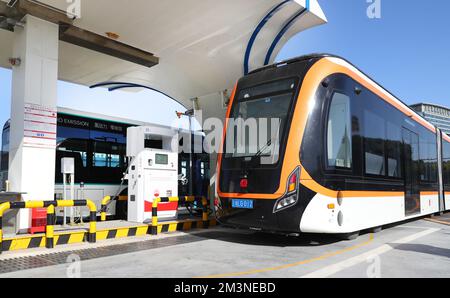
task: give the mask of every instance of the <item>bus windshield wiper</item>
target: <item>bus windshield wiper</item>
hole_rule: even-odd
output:
[[[272,144],[272,140],[274,139],[270,139],[255,155],[251,157],[251,161],[249,162],[253,163],[255,159],[261,156],[262,156],[262,155],[266,149],[270,147]]]

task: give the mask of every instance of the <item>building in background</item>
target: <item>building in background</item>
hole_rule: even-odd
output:
[[[450,108],[445,107],[433,104],[424,103],[420,103],[411,106],[411,108],[417,112],[421,115],[428,121],[437,127],[450,136]]]

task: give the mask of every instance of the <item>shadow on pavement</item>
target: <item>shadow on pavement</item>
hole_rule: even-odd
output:
[[[242,230],[234,230],[237,232],[229,231],[223,231],[218,230],[214,234],[208,233],[200,233],[195,236],[205,238],[205,240],[215,240],[233,243],[249,245],[262,246],[287,247],[294,247],[303,246],[307,247],[322,246],[340,242],[341,240],[332,235],[312,234],[302,234],[299,236],[288,236],[258,232],[241,233]]]
[[[397,250],[416,252],[436,256],[440,256],[448,258],[450,258],[450,249],[442,248],[429,245],[419,244],[401,244],[397,245],[391,245]]]

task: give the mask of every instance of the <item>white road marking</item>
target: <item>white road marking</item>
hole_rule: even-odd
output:
[[[323,278],[331,276],[346,269],[367,261],[368,259],[388,252],[394,249],[391,245],[386,244],[367,252],[332,265],[323,268],[303,276],[300,278]],[[405,244],[426,236],[441,230],[441,229],[432,228],[412,235],[392,242],[396,244]]]
[[[425,226],[415,226],[409,225],[405,226],[401,225],[403,226],[398,226],[402,228],[417,229],[422,229],[422,230],[426,228]]]

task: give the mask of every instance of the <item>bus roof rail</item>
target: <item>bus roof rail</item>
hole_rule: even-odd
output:
[[[268,69],[280,67],[294,63],[299,62],[315,59],[329,57],[338,57],[336,56],[331,54],[323,53],[315,53],[307,55],[306,55],[286,60],[282,61],[266,66],[256,69],[248,73],[250,74],[248,75],[257,73]]]

